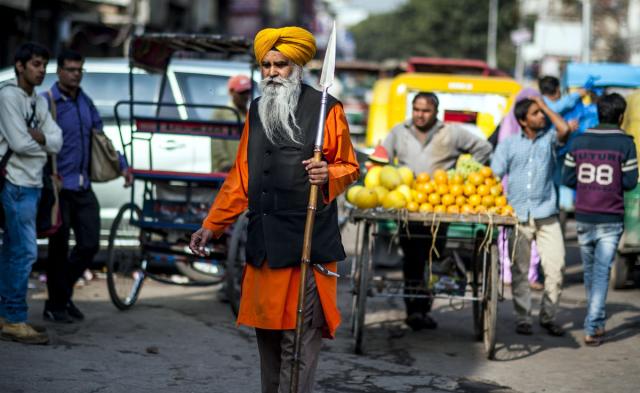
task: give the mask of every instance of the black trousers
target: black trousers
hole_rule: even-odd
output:
[[[62,226],[49,240],[47,271],[48,300],[46,307],[52,310],[63,310],[73,294],[74,285],[91,263],[99,249],[100,225],[99,205],[93,190],[89,189],[80,191],[62,190],[60,194],[60,203],[62,219]],[[73,230],[76,244],[73,250],[69,253],[70,230]]]
[[[405,295],[430,295],[427,285],[426,280],[425,270],[428,264],[428,259],[433,239],[430,226],[426,226],[420,222],[408,222],[408,228],[405,224],[401,226],[399,236],[400,245],[404,253],[403,270],[405,290],[404,291]],[[404,297],[407,315],[418,313],[426,314],[430,311],[433,303],[433,298],[414,298]],[[435,246],[439,253],[442,254],[446,243],[446,236],[448,225],[441,223],[438,230],[438,235]],[[410,236],[406,234],[408,229]],[[437,258],[434,254],[433,258]]]

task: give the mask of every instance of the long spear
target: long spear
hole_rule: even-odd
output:
[[[294,348],[290,386],[290,393],[298,393],[298,388],[302,334],[302,330],[304,322],[304,313],[306,281],[310,259],[313,230],[317,203],[318,185],[311,184],[304,233],[303,247],[301,260],[300,281],[294,341]],[[336,46],[336,26],[334,21],[333,26],[326,49],[322,72],[319,83],[322,90],[322,95],[319,120],[314,148],[313,162],[320,162],[322,158],[322,151],[324,134],[328,88],[332,85],[334,78]]]

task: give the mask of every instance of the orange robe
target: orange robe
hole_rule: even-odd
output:
[[[272,269],[265,262],[258,268],[247,263],[244,274],[240,307],[237,323],[263,329],[291,330],[295,327],[300,271],[300,267]],[[322,187],[324,200],[327,204],[334,199],[359,177],[359,168],[351,142],[346,118],[342,106],[338,104],[331,109],[327,117],[324,133],[323,155],[328,164],[329,178],[328,187]],[[207,217],[203,223],[203,227],[213,231],[215,236],[220,236],[226,227],[233,223],[238,216],[248,208],[248,167],[247,150],[250,127],[247,118],[240,141],[235,163],[214,202]],[[340,316],[337,305],[337,278],[324,275],[311,268],[315,276],[318,292],[326,322],[325,337],[335,337],[335,332],[340,322]],[[326,264],[327,269],[337,271],[337,262]],[[323,245],[311,245],[317,247]]]

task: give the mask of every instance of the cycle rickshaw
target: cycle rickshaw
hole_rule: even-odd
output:
[[[132,37],[130,47],[129,100],[117,102],[114,110],[123,148],[134,178],[130,202],[121,207],[110,230],[107,259],[107,281],[110,297],[115,306],[122,310],[132,307],[137,300],[145,279],[150,278],[164,283],[197,286],[220,284],[224,279],[235,285],[226,286],[234,312],[239,300],[239,279],[232,268],[227,270],[228,260],[243,259],[244,230],[243,218],[239,220],[237,225],[210,246],[208,257],[196,257],[188,248],[190,235],[200,227],[217,192],[226,178],[226,173],[211,173],[209,169],[200,172],[181,169],[183,161],[198,160],[198,155],[210,155],[210,142],[212,138],[239,139],[242,128],[241,118],[236,110],[228,106],[199,103],[165,102],[167,84],[178,83],[167,73],[172,57],[199,58],[205,56],[217,60],[250,59],[250,42],[243,38],[208,35],[168,34],[147,34]],[[138,69],[163,75],[157,101],[136,101],[134,79],[139,73]],[[156,145],[169,136],[182,142],[195,144],[198,153],[191,157],[172,155],[170,162],[158,163]],[[232,112],[236,120],[214,120],[215,111]],[[176,271],[182,274],[183,281],[172,279],[165,273]],[[247,70],[252,74],[253,64],[247,60]]]
[[[475,338],[484,342],[484,347],[488,358],[493,360],[495,353],[497,310],[498,299],[501,299],[499,265],[497,242],[498,227],[514,227],[518,220],[514,217],[484,214],[414,213],[385,211],[370,209],[365,210],[353,209],[349,218],[357,225],[356,253],[351,273],[352,311],[351,331],[354,339],[355,352],[359,354],[363,352],[364,343],[365,317],[368,297],[427,297],[447,299],[451,302],[471,302],[473,315],[473,327]],[[431,228],[431,236],[436,237],[446,237],[447,248],[455,248],[456,252],[466,252],[469,257],[466,263],[456,256],[453,263],[460,276],[457,280],[443,279],[437,282],[433,281],[431,259],[427,268],[424,282],[416,285],[427,286],[431,289],[429,294],[406,294],[405,289],[418,289],[405,287],[404,281],[381,274],[374,276],[372,257],[373,242],[389,234],[378,231],[378,223],[390,221],[401,223],[421,223]],[[392,236],[421,236],[400,230]],[[441,223],[449,223],[448,233],[438,229]]]

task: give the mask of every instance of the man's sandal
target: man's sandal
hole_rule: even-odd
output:
[[[595,347],[599,346],[602,344],[602,340],[600,336],[590,336],[588,335],[584,337],[584,342],[586,346]]]

